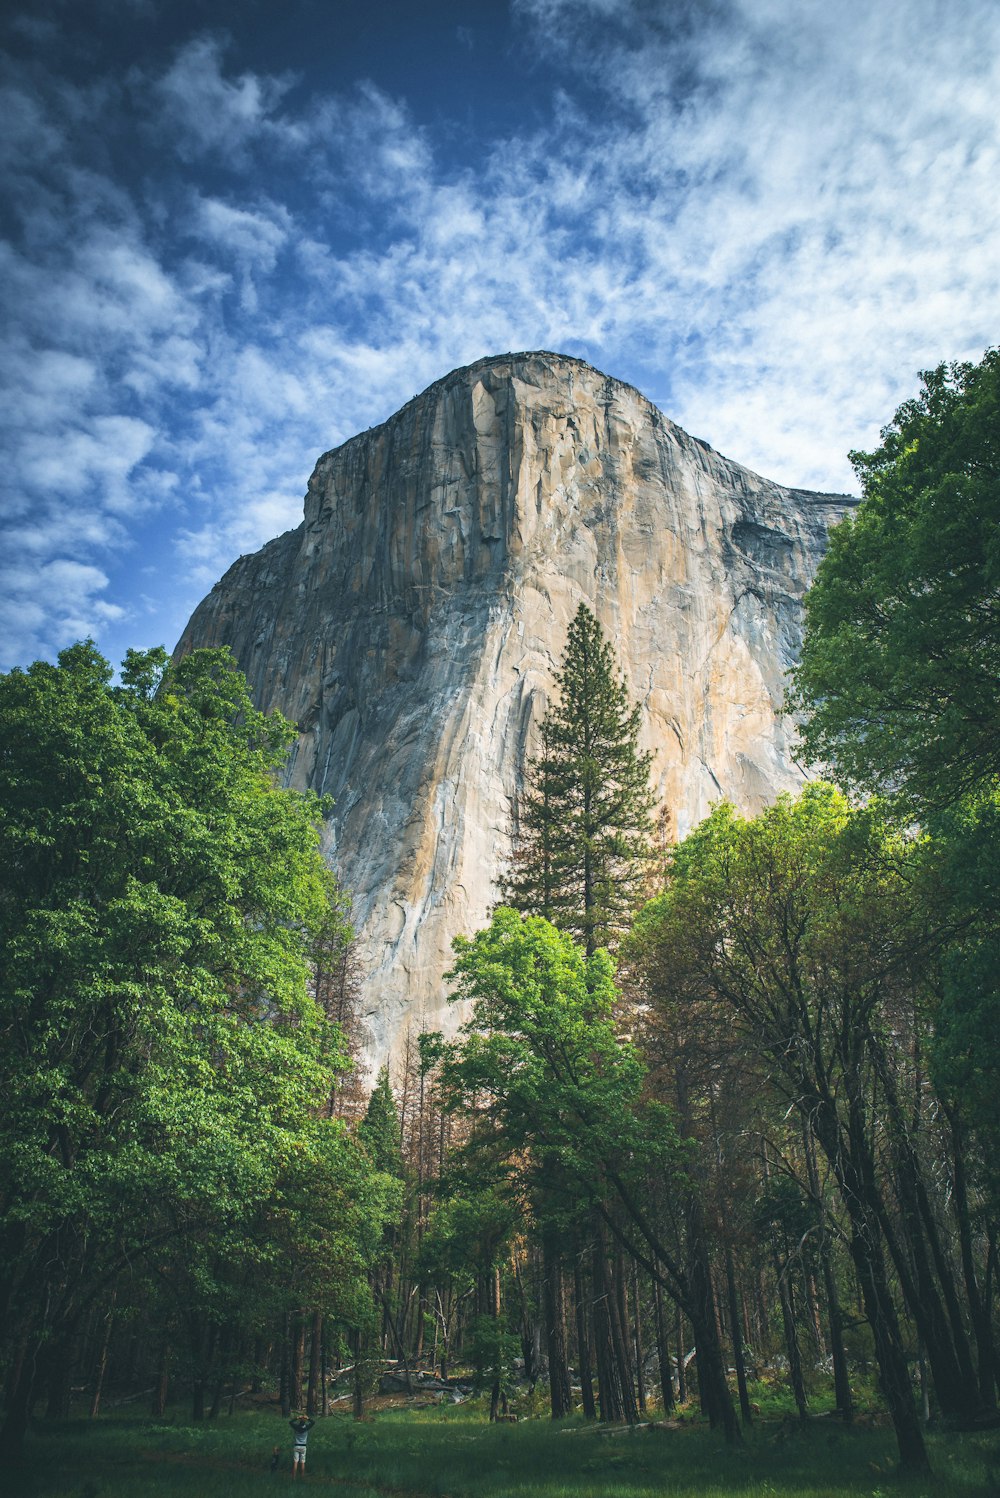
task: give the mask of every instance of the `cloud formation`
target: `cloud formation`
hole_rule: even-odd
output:
[[[175,641],[192,606],[235,556],[299,521],[304,484],[318,453],[383,418],[436,377],[486,353],[543,346],[577,354],[640,387],[680,424],[769,477],[818,488],[850,488],[847,448],[870,443],[927,364],[980,354],[995,339],[1000,292],[1000,127],[1000,12],[991,0],[968,0],[960,27],[942,0],[816,7],[787,0],[718,0],[713,6],[633,0],[514,0],[508,56],[496,59],[499,129],[470,133],[444,101],[389,91],[365,75],[329,83],[305,51],[297,70],[251,59],[235,4],[228,33],[179,35],[117,67],[97,53],[85,69],[65,11],[54,6],[43,45],[37,25],[12,28],[0,88],[8,144],[0,169],[7,209],[0,255],[5,337],[2,346],[4,668],[90,633],[117,659],[127,645]],[[466,26],[455,47],[472,54],[477,31]]]

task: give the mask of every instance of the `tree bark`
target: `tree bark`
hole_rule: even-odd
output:
[[[741,1413],[743,1424],[748,1427],[752,1422],[752,1412],[748,1392],[740,1311],[733,1258],[731,1246],[727,1243],[725,1251],[725,1262],[727,1293],[731,1326],[731,1333]]]
[[[312,1316],[310,1334],[310,1351],[307,1396],[307,1414],[312,1418],[319,1412],[321,1381],[321,1356],[323,1329],[323,1320],[322,1313],[316,1309]]]
[[[885,1264],[880,1227],[880,1201],[861,1116],[862,1102],[856,1098],[849,1100],[847,1140],[842,1142],[840,1124],[832,1105],[823,1097],[805,1105],[815,1136],[835,1173],[851,1226],[850,1248],[866,1315],[873,1334],[880,1382],[894,1428],[903,1472],[925,1475],[931,1470],[917,1414],[897,1317]]]
[[[661,1395],[665,1415],[674,1410],[674,1393],[669,1346],[663,1313],[662,1290],[658,1280],[653,1279],[653,1286],[657,1350]]]
[[[799,1418],[803,1423],[807,1417],[807,1403],[798,1338],[790,1266],[787,1260],[783,1266],[777,1249],[773,1248],[772,1257],[779,1293],[786,1350],[789,1368],[789,1378]]]
[[[106,1313],[104,1328],[95,1379],[95,1383],[90,1412],[90,1417],[95,1418],[99,1415],[114,1319],[117,1294],[117,1286],[112,1291],[109,1305]]]
[[[996,1360],[991,1325],[979,1286],[973,1251],[971,1218],[968,1200],[965,1166],[964,1129],[948,1111],[952,1145],[953,1171],[953,1205],[958,1231],[965,1284],[974,1336],[976,1341],[980,1397],[987,1408],[995,1407]]]
[[[639,1290],[638,1269],[637,1263],[633,1260],[632,1269],[632,1289],[634,1340],[637,1398],[639,1414],[643,1416],[646,1412],[646,1393],[643,1360],[642,1321]]]
[[[296,1314],[293,1321],[290,1348],[290,1367],[289,1371],[290,1395],[293,1411],[298,1412],[303,1409],[303,1383],[305,1348],[305,1323],[301,1314]]]
[[[584,1281],[579,1254],[574,1257],[574,1298],[577,1339],[577,1354],[581,1387],[581,1399],[585,1418],[591,1420],[596,1419],[597,1413],[593,1389],[593,1378],[590,1353],[590,1344],[586,1301],[584,1297]]]
[[[551,1418],[556,1421],[572,1413],[572,1406],[566,1345],[565,1310],[562,1259],[558,1237],[553,1230],[543,1232],[543,1301],[545,1321],[551,1410]]]

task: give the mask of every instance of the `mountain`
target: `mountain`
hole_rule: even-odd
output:
[[[638,391],[571,357],[532,351],[487,358],[442,378],[385,422],[321,456],[308,484],[303,524],[235,563],[194,613],[177,648],[230,645],[263,710],[279,709],[300,726],[288,781],[335,797],[327,851],[354,898],[374,1063],[397,1044],[408,1021],[450,1030],[459,1020],[444,1002],[451,939],[485,924],[509,845],[510,806],[576,610],[582,600],[599,616],[645,715],[643,746],[655,750],[655,775],[672,836],[682,836],[723,796],[750,813],[801,782],[791,724],[780,716],[785,674],[800,649],[802,596],[825,548],[828,528],[856,502],[849,497],[781,487],[730,461],[674,425]]]

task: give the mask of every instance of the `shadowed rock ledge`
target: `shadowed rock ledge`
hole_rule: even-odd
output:
[[[800,648],[801,599],[826,545],[827,530],[855,500],[777,486],[722,456],[672,423],[637,391],[574,358],[536,351],[483,359],[440,380],[383,424],[322,455],[308,484],[303,524],[235,563],[194,613],[176,649],[230,645],[262,709],[279,709],[300,726],[288,780],[337,798],[328,829],[329,854],[354,898],[374,1064],[398,1043],[407,1021],[452,1029],[458,1020],[443,998],[452,936],[485,923],[509,849],[510,805],[577,606],[587,602],[607,631],[645,716],[644,746],[655,750],[655,776],[673,835],[683,835],[723,796],[751,813],[803,779],[793,760],[793,728],[780,715],[785,673]]]

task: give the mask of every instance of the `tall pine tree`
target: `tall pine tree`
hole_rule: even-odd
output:
[[[652,755],[638,752],[641,709],[630,702],[626,683],[617,671],[612,651],[595,616],[582,603],[571,625],[557,683],[561,694],[542,720],[540,752],[526,767],[524,788],[516,809],[513,864],[503,887],[504,902],[519,910],[541,915],[582,942],[589,956],[600,946],[610,946],[641,899],[652,848],[652,814],[656,802],[648,779]]]

